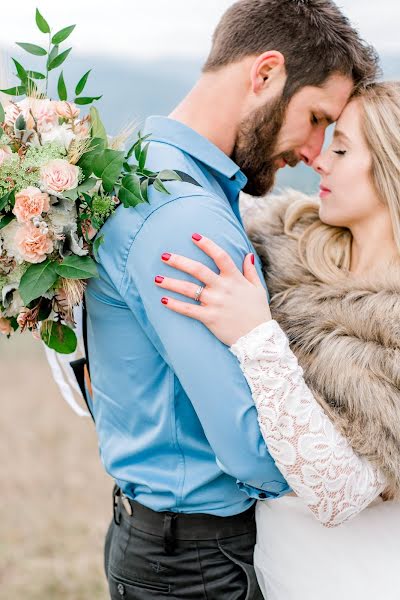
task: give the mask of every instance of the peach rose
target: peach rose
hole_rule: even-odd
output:
[[[28,223],[28,224],[21,226],[17,231],[15,237],[15,241],[23,260],[32,263],[39,263],[44,261],[49,253],[53,252],[53,243],[46,233],[41,232],[40,228],[36,228],[33,224]]]
[[[32,114],[37,122],[40,131],[47,131],[58,123],[58,117],[55,106],[58,102],[45,99],[28,97],[17,103],[9,103],[5,108],[5,122],[8,124],[13,125],[20,114],[22,114],[26,122],[27,129],[33,129],[35,123]]]
[[[65,119],[69,120],[76,119],[80,113],[80,109],[73,103],[66,101],[58,101],[55,108],[58,116]]]
[[[53,159],[41,168],[40,173],[42,187],[50,194],[60,194],[65,191],[75,188],[78,184],[80,171],[78,167],[69,163],[68,161],[61,159]]]
[[[28,102],[28,105],[26,109],[27,113],[27,122],[32,129],[32,125],[29,121],[32,113],[37,121],[39,130],[42,131],[47,131],[49,130],[58,123],[58,118],[56,110],[56,106],[57,102],[46,99],[27,98]]]
[[[9,320],[4,318],[0,318],[0,334],[7,335],[11,334],[13,331],[12,327]]]
[[[21,112],[22,112],[18,106],[17,103],[11,102],[9,102],[5,107],[5,123],[9,125],[14,125],[15,122]]]
[[[50,207],[49,198],[48,193],[42,193],[37,187],[30,186],[18,192],[15,196],[15,204],[12,212],[16,215],[18,222],[25,223],[29,221],[35,216],[39,216],[44,212],[48,212]]]
[[[2,165],[12,154],[12,150],[7,145],[3,145],[1,146],[0,147],[0,165]]]

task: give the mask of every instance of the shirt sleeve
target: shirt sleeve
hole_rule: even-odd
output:
[[[245,255],[251,248],[241,225],[230,209],[229,205],[225,208],[208,196],[189,196],[167,203],[151,214],[134,239],[127,258],[125,272],[122,279],[120,293],[129,307],[139,315],[146,334],[156,343],[165,361],[178,379],[194,408],[221,469],[243,483],[242,487],[251,497],[277,497],[291,491],[270,454],[259,430],[256,411],[248,385],[235,358],[227,346],[222,343],[201,323],[168,310],[160,301],[165,292],[154,284],[154,276],[161,275],[195,281],[188,276],[171,268],[160,259],[163,252],[177,253],[202,262],[216,271],[214,263],[193,244],[191,237],[195,231],[212,239],[228,251],[240,269]],[[190,300],[169,292],[169,296]]]
[[[231,348],[232,353],[238,358],[243,372],[250,386],[258,413],[261,431],[278,466],[297,495],[301,497],[318,520],[327,527],[334,527],[354,517],[371,503],[385,489],[385,479],[383,473],[374,467],[367,459],[356,454],[345,437],[338,432],[305,383],[302,370],[289,346],[288,339],[276,321],[269,321],[238,340]]]

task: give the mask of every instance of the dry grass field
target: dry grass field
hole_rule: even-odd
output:
[[[0,600],[104,600],[108,598],[103,570],[103,544],[105,533],[111,514],[111,497],[112,481],[103,471],[98,454],[95,432],[91,419],[77,417],[62,399],[53,381],[40,343],[27,336],[16,335],[11,341],[0,338],[0,449],[2,480],[0,496]]]

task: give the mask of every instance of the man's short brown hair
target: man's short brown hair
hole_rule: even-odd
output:
[[[291,96],[298,90],[307,85],[320,86],[335,72],[352,78],[356,88],[374,80],[378,73],[378,57],[373,47],[364,42],[348,20],[332,0],[240,0],[229,8],[223,16],[214,33],[211,51],[202,72],[210,72],[240,60],[247,56],[258,55],[268,50],[280,51],[284,55],[287,78],[284,95]]]

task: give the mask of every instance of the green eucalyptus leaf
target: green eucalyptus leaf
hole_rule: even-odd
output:
[[[74,29],[76,25],[72,25],[65,28],[64,28],[55,34],[53,36],[51,42],[54,44],[58,45],[60,44],[67,39]]]
[[[49,25],[42,15],[41,14],[37,8],[36,10],[36,23],[39,29],[42,33],[50,33],[50,29]]]
[[[51,50],[48,57],[47,64],[47,68],[48,68],[51,62],[57,57],[59,48],[58,45],[55,45]]]
[[[170,193],[160,180],[157,178],[156,178],[153,183],[154,188],[158,191],[162,193],[170,195]]]
[[[124,207],[135,206],[140,203],[144,201],[142,194],[140,180],[138,176],[133,174],[130,174],[125,176],[122,180],[120,189],[118,195],[119,200],[123,203]]]
[[[2,105],[0,101],[0,123],[4,123],[5,119],[5,113],[3,105]]]
[[[42,341],[50,348],[61,354],[69,354],[75,351],[77,347],[77,340],[75,332],[69,327],[59,322],[48,320],[44,320],[40,330]]]
[[[91,104],[93,101],[101,99],[102,95],[101,96],[93,97],[79,97],[75,98],[74,102],[78,105],[84,105]]]
[[[113,187],[121,173],[123,165],[125,159],[124,152],[111,149],[106,149],[95,158],[93,166],[93,173],[102,180],[104,189],[107,192],[112,192]]]
[[[138,165],[140,172],[145,166],[146,161],[147,157],[147,154],[149,146],[149,144],[148,142],[140,153],[139,159],[138,161]]]
[[[28,74],[24,67],[19,63],[16,59],[12,58],[12,62],[13,61],[16,68],[17,74],[17,75],[22,82],[23,83],[25,83],[28,77]]]
[[[7,226],[11,221],[15,219],[15,215],[12,213],[8,213],[0,218],[0,230]]]
[[[96,107],[90,107],[91,127],[91,134],[93,138],[100,138],[104,140],[107,145],[108,141],[106,130],[102,122],[100,117],[99,112]]]
[[[39,72],[28,70],[27,73],[28,77],[32,78],[33,79],[43,80],[46,78],[45,75]]]
[[[36,264],[32,264],[25,272],[20,281],[19,291],[24,304],[27,305],[33,300],[40,297],[50,289],[57,279],[56,264],[48,259],[47,258],[44,262]]]
[[[98,272],[96,264],[92,258],[88,256],[83,256],[71,255],[66,257],[65,257],[62,263],[57,264],[56,271],[59,276],[69,279],[87,279],[95,277],[98,277]]]
[[[75,94],[78,96],[81,94],[85,87],[91,70],[88,71],[88,72],[84,74],[82,78],[81,78],[76,86],[75,90]]]
[[[67,90],[63,74],[63,71],[61,71],[58,81],[58,87],[57,85],[58,93],[59,97],[61,101],[66,101],[68,96],[67,94]]]
[[[47,55],[47,50],[42,47],[34,44],[26,43],[18,43],[16,44],[29,53],[38,56],[43,56]]]
[[[50,63],[48,67],[49,71],[54,69],[57,68],[63,64],[63,63],[67,58],[72,49],[73,48],[70,48],[66,50],[57,55]]]
[[[70,190],[67,190],[63,192],[63,198],[73,201],[74,201],[78,198],[79,194],[78,189],[77,187]]]
[[[158,174],[158,178],[161,180],[171,180],[182,181],[181,177],[174,171],[170,170],[163,170]]]
[[[14,87],[6,89],[2,89],[0,90],[1,92],[9,95],[18,96],[23,95],[26,93],[26,89],[25,86],[18,86]]]
[[[89,191],[95,186],[97,182],[97,178],[88,178],[88,179],[84,181],[77,187],[79,194]]]
[[[141,183],[140,185],[141,189],[141,193],[143,198],[147,203],[148,201],[148,191],[149,181],[148,179],[144,179]]]

